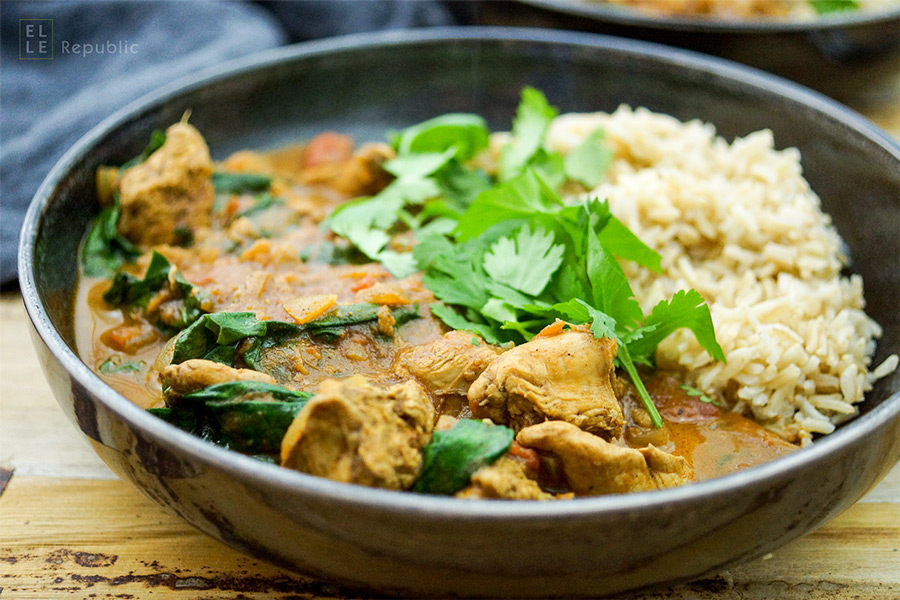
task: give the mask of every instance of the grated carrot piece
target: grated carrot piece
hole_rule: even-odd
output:
[[[566,323],[567,322],[557,319],[555,322],[543,328],[537,335],[539,337],[550,337],[561,334]]]
[[[336,305],[337,301],[337,295],[323,295],[311,295],[295,299],[282,305],[283,309],[295,320],[297,324],[305,324],[321,316]]]

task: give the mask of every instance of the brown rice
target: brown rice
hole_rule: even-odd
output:
[[[872,373],[869,368],[881,327],[864,313],[863,284],[859,276],[842,277],[840,271],[846,260],[842,242],[802,174],[797,149],[775,150],[771,131],[759,131],[729,143],[717,136],[713,126],[696,121],[682,123],[669,116],[623,106],[612,114],[568,114],[556,118],[548,135],[548,145],[564,154],[601,126],[616,157],[605,181],[589,195],[609,200],[613,213],[662,257],[663,275],[629,264],[623,265],[644,311],[680,289],[693,288],[706,297],[727,362],[715,364],[687,330],[677,332],[658,347],[658,366],[685,370],[693,386],[724,399],[733,410],[746,414],[790,440],[807,445],[815,433],[830,433],[836,425],[853,416],[876,376],[883,376],[897,367],[896,355]]]

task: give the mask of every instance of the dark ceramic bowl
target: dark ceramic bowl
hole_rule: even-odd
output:
[[[718,56],[763,69],[816,89],[853,106],[860,106],[873,101],[861,93],[860,87],[878,82],[878,95],[890,97],[892,102],[900,102],[900,6],[880,11],[835,13],[812,20],[799,22],[762,20],[732,21],[655,16],[624,7],[585,0],[519,0],[515,2],[498,2],[488,0],[479,5],[477,17],[481,22],[551,27],[626,37],[670,45]]]
[[[142,99],[97,126],[61,159],[39,189],[27,217],[20,250],[21,288],[35,331],[34,342],[58,402],[104,460],[118,474],[204,532],[254,556],[336,582],[387,593],[501,596],[601,595],[658,583],[687,580],[764,554],[837,516],[880,480],[900,455],[900,374],[880,381],[861,408],[862,414],[810,448],[742,473],[665,491],[554,502],[464,501],[346,485],[265,464],[196,439],[139,409],[97,378],[74,354],[73,311],[77,248],[86,226],[98,209],[93,193],[95,167],[123,162],[142,148],[150,130],[178,121],[187,108],[218,159],[239,148],[269,148],[332,128],[365,140],[381,139],[385,131],[453,110],[484,114],[493,128],[507,128],[524,84],[543,89],[562,111],[614,110],[622,101],[687,119],[711,120],[727,138],[771,127],[778,147],[800,147],[808,180],[822,198],[854,255],[853,268],[865,277],[870,312],[886,329],[875,362],[900,349],[898,246],[900,242],[900,147],[864,119],[831,101],[786,82],[721,61],[641,43],[584,34],[524,30],[464,29],[366,35],[280,49],[230,64]]]

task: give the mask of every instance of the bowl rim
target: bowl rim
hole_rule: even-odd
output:
[[[102,381],[72,350],[54,326],[42,304],[33,271],[35,243],[41,221],[58,186],[70,169],[91,152],[95,144],[115,129],[188,92],[257,70],[334,53],[363,51],[367,49],[453,42],[499,42],[530,43],[617,52],[704,72],[770,93],[818,112],[882,146],[900,163],[900,145],[862,116],[823,95],[786,80],[736,63],[681,49],[598,34],[538,29],[497,27],[450,27],[356,34],[271,49],[219,64],[179,79],[124,106],[91,129],[60,158],[39,187],[27,211],[20,238],[18,261],[21,294],[29,317],[43,344],[74,380],[89,391],[109,411],[155,443],[185,457],[188,461],[226,472],[252,485],[310,494],[319,498],[386,511],[404,510],[408,513],[471,520],[577,519],[601,513],[615,515],[694,502],[777,480],[837,453],[900,416],[900,392],[895,392],[866,414],[856,417],[808,448],[754,468],[677,488],[579,499],[569,502],[496,502],[488,500],[468,500],[372,488],[338,482],[265,463],[204,441],[146,412]]]
[[[626,7],[582,0],[515,0],[520,3],[552,12],[587,18],[595,21],[621,25],[654,29],[716,34],[750,34],[803,33],[824,32],[846,28],[900,21],[900,6],[870,11],[844,11],[817,17],[811,20],[777,20],[756,18],[744,19],[732,19],[696,18],[672,16],[656,16]]]

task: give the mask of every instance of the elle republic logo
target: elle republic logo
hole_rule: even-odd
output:
[[[20,19],[19,24],[19,60],[53,60],[53,19]]]
[[[52,60],[54,56],[53,19],[19,19],[19,60]],[[62,40],[60,44],[61,55],[79,55],[83,57],[94,54],[137,54],[139,50],[138,44],[129,42],[125,40],[108,40],[84,43],[73,43],[68,40]]]

